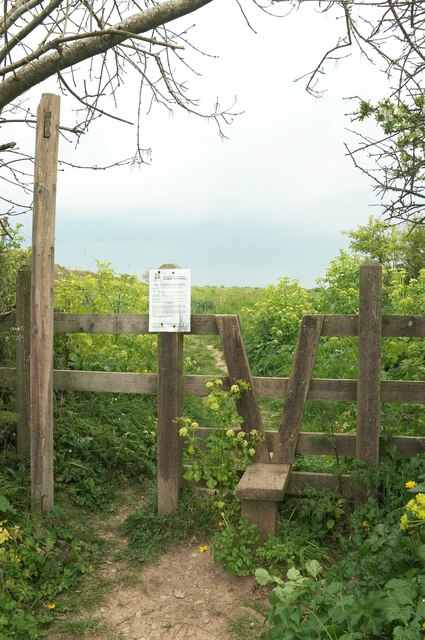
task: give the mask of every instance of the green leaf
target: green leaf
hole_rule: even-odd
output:
[[[258,583],[263,586],[269,584],[274,581],[272,577],[267,570],[262,568],[259,568],[255,570],[255,576]]]
[[[314,559],[305,563],[305,568],[307,572],[311,577],[315,578],[322,572],[323,568],[319,563],[317,560]]]
[[[301,575],[300,571],[293,567],[294,568],[289,569],[286,575],[287,575],[288,579],[291,580],[295,581],[299,579],[301,576]]]
[[[0,496],[0,512],[5,513],[10,513],[12,514],[17,512],[10,502],[5,496],[1,495]]]

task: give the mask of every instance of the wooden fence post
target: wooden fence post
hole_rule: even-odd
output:
[[[54,281],[54,237],[59,126],[59,113],[60,97],[52,94],[43,94],[37,113],[36,145],[35,154],[33,234],[31,292],[30,391],[31,453],[31,485],[32,511],[36,514],[43,514],[53,506],[54,498],[53,465],[53,295]]]
[[[30,320],[31,298],[31,267],[28,265],[21,267],[18,273],[16,296],[16,325],[18,333],[16,349],[16,370],[17,378],[16,395],[17,411],[19,415],[17,425],[17,453],[22,456],[30,453],[30,429],[29,416],[30,394]]]
[[[177,509],[179,502],[179,492],[181,484],[183,463],[182,454],[182,438],[178,435],[179,428],[172,420],[182,415],[183,401],[183,333],[158,333],[158,372],[157,405],[158,424],[157,428],[158,486],[158,513],[163,515]],[[163,264],[160,269],[180,268],[174,264]]]
[[[380,395],[381,379],[381,347],[382,325],[382,265],[375,261],[366,261],[360,267],[359,304],[358,339],[358,363],[357,408],[356,457],[365,462],[366,468],[370,469],[376,466],[379,460],[379,432],[381,401]],[[355,503],[358,507],[374,494],[373,488],[358,484],[355,488]]]

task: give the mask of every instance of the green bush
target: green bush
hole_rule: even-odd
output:
[[[156,335],[98,334],[67,334],[55,336],[55,367],[83,370],[149,372],[156,372],[157,356]],[[146,285],[139,281],[136,276],[116,273],[107,262],[98,262],[97,274],[72,272],[57,280],[55,286],[55,309],[62,312],[81,313],[148,313],[148,298]]]

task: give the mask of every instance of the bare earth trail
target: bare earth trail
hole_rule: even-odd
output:
[[[98,533],[107,540],[110,550],[103,567],[96,574],[97,579],[112,582],[112,588],[98,605],[90,611],[90,616],[105,624],[105,631],[89,636],[101,640],[233,640],[235,636],[230,634],[228,621],[248,615],[257,620],[263,620],[251,607],[244,605],[250,600],[265,602],[264,592],[255,588],[254,577],[236,577],[224,572],[221,566],[214,563],[208,549],[201,553],[200,548],[208,543],[203,540],[192,540],[165,553],[158,562],[147,565],[131,564],[113,559],[116,551],[125,549],[126,543],[118,529],[130,511],[127,504],[122,505],[117,514],[107,521],[97,524]]]

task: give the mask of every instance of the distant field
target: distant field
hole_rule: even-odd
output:
[[[208,286],[204,287],[192,287],[192,313],[202,313],[239,314],[243,308],[248,308],[253,307],[255,303],[263,299],[265,290],[264,288],[239,287],[229,287]]]

